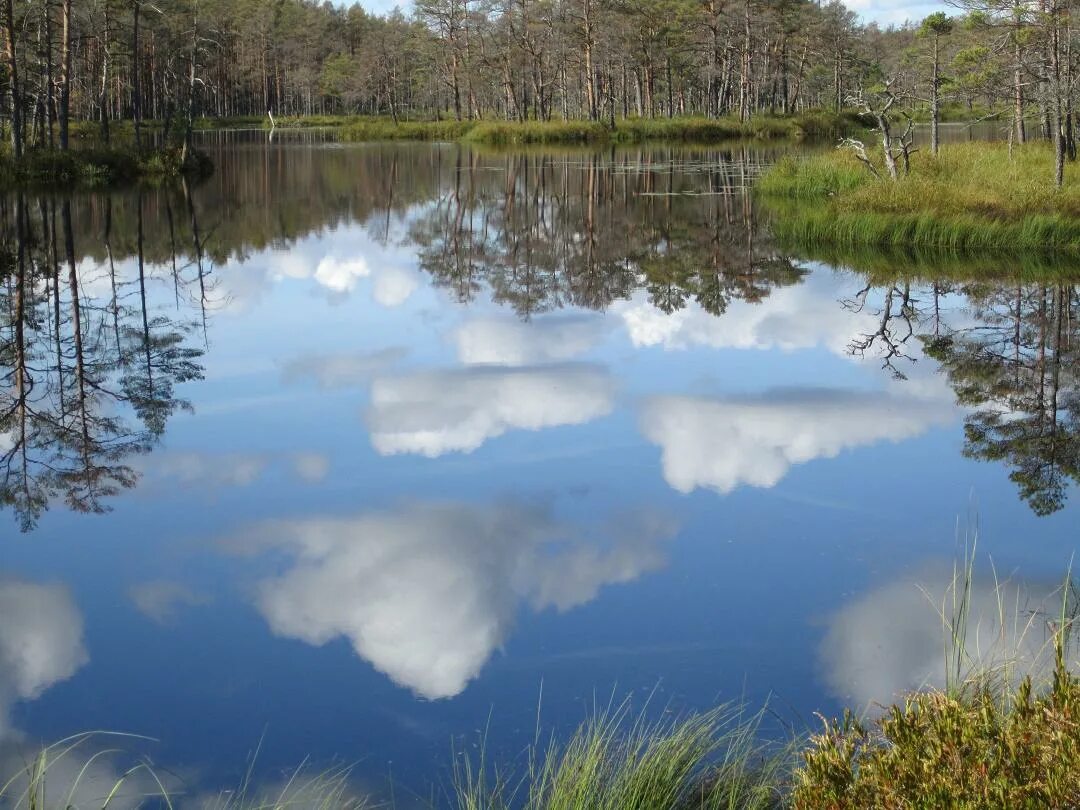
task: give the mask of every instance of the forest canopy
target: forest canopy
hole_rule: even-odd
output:
[[[859,106],[866,93],[887,82],[903,86],[910,102],[928,103],[934,89],[971,110],[1021,94],[1021,106],[1039,98],[1049,82],[1047,42],[1066,57],[1070,83],[1072,50],[1064,35],[1068,8],[1021,2],[996,7],[996,0],[893,28],[862,22],[844,4],[786,0],[418,0],[410,10],[375,16],[356,4],[345,6],[301,0],[2,0],[4,67],[0,79],[7,127],[24,128],[27,141],[49,143],[55,125],[62,148],[67,141],[67,118],[99,122],[105,133],[111,119],[179,121],[188,115],[223,117],[280,115],[361,114],[416,118],[603,119],[619,116],[734,115]]]

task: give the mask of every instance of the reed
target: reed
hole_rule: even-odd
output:
[[[461,810],[577,810],[588,807],[597,810],[720,810],[726,808],[761,810],[781,807],[794,748],[761,743],[759,732],[764,712],[749,714],[739,707],[723,706],[707,712],[651,721],[643,714],[632,717],[627,704],[599,709],[564,744],[551,739],[546,745],[538,742],[528,750],[521,773],[490,766],[482,749],[477,758],[457,758],[455,769],[455,806]]]

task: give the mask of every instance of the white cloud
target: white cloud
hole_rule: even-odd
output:
[[[238,487],[249,486],[263,474],[270,464],[270,459],[264,455],[239,453],[217,454],[207,454],[196,452],[169,452],[154,456],[151,468],[156,477],[168,479],[184,486],[201,486],[214,489],[227,486]]]
[[[83,620],[67,588],[59,584],[41,584],[12,579],[0,580],[0,737],[7,731],[8,712],[13,702],[37,698],[51,686],[70,677],[89,660],[83,642]]]
[[[412,265],[411,255],[371,240],[359,225],[336,232],[332,244],[316,234],[299,240],[286,250],[269,251],[262,258],[264,272],[271,281],[312,279],[323,289],[336,296],[346,296],[353,293],[365,279],[370,282],[372,299],[382,306],[390,308],[400,306],[420,287],[422,276]],[[248,281],[240,279],[240,286],[234,289],[231,276],[224,279],[231,292],[248,288],[261,292]],[[257,272],[257,268],[248,267],[247,272]]]
[[[332,292],[341,293],[351,292],[355,287],[358,280],[370,276],[371,272],[365,259],[361,257],[348,260],[342,260],[332,256],[328,256],[322,259],[316,267],[313,276],[318,283]],[[298,271],[303,274],[294,277],[305,277],[307,268],[301,266]]]
[[[885,441],[898,441],[919,435],[933,425],[948,423],[954,411],[947,403],[881,393],[816,390],[777,391],[756,398],[714,399],[669,396],[652,398],[644,405],[640,422],[644,436],[661,448],[664,479],[675,489],[685,493],[703,486],[725,494],[742,485],[768,488],[776,485],[793,465],[835,456],[845,450]]]
[[[308,483],[314,484],[323,481],[329,473],[330,466],[329,459],[318,453],[303,453],[293,456],[292,461],[293,470],[300,479]]]
[[[195,451],[171,451],[152,455],[141,462],[145,473],[154,479],[189,488],[198,488],[215,492],[228,487],[247,487],[253,485],[278,461],[285,463],[296,477],[307,483],[317,483],[324,478],[329,468],[329,460],[319,453],[298,453],[291,456],[280,456],[268,453],[207,453]]]
[[[18,797],[27,789],[27,762],[32,762],[41,749],[36,741],[29,741],[23,733],[9,724],[11,707],[18,701],[37,699],[49,688],[75,675],[90,659],[83,642],[83,618],[66,586],[58,584],[43,584],[8,578],[0,580],[0,784],[5,785],[5,798]],[[146,771],[129,772],[128,766],[121,766],[116,756],[100,753],[116,744],[108,741],[109,734],[87,735],[75,745],[69,738],[63,754],[54,750],[48,766],[47,791],[36,798],[45,810],[98,806],[114,790],[109,806],[121,810],[135,810],[159,789],[157,783]],[[174,780],[162,773],[167,787],[175,787]]]
[[[952,621],[952,571],[939,568],[878,587],[849,602],[832,616],[818,654],[828,687],[837,697],[860,708],[876,704],[888,704],[910,690],[944,686],[949,633],[942,616]],[[1052,585],[1021,582],[996,586],[991,577],[981,581],[977,578],[971,589],[969,611],[964,630],[963,675],[1009,663],[1016,678],[1029,673],[1037,682],[1047,677],[1053,666],[1052,635],[1048,625],[1061,610],[1061,593]]]
[[[539,609],[567,610],[593,599],[603,585],[626,582],[664,564],[663,542],[673,534],[673,526],[646,514],[604,539],[582,537],[579,532],[557,524],[542,511],[511,506],[480,508],[449,504],[421,504],[393,512],[363,514],[354,518],[275,522],[257,526],[242,535],[239,542],[282,547],[295,553],[297,562],[282,575],[260,583],[256,604],[276,634],[320,645],[340,636],[348,639],[357,653],[396,682],[431,700],[460,694],[509,635],[520,601]]]
[[[449,452],[472,452],[488,440],[513,429],[536,430],[557,426],[582,424],[609,413],[613,407],[614,383],[607,371],[591,365],[566,365],[535,368],[486,367],[445,371],[429,371],[405,376],[378,378],[373,382],[368,420],[373,445],[380,454],[417,453],[433,458]]]
[[[633,344],[638,347],[660,346],[666,349],[684,349],[702,345],[710,348],[802,350],[821,346],[844,355],[853,336],[876,330],[875,318],[868,310],[857,312],[842,308],[839,300],[853,293],[851,279],[835,273],[813,273],[798,285],[775,289],[762,302],[735,301],[721,317],[710,314],[694,302],[671,314],[664,313],[648,302],[643,292],[636,293],[631,300],[614,304],[611,309],[622,321]]]
[[[373,283],[372,297],[375,302],[386,308],[395,308],[405,303],[420,286],[419,274],[413,270],[398,266],[389,266],[376,273]]]
[[[400,347],[391,347],[373,352],[347,353],[331,355],[311,355],[294,358],[282,364],[282,378],[287,383],[296,383],[311,380],[325,390],[349,387],[367,383],[371,377],[403,359],[407,354],[407,349]]]
[[[136,608],[148,618],[160,624],[167,623],[175,618],[180,609],[187,607],[195,607],[208,604],[210,600],[205,594],[200,593],[181,583],[165,580],[155,580],[134,585],[129,590],[129,596]]]
[[[508,318],[478,318],[467,322],[452,333],[459,360],[468,365],[489,364],[511,366],[523,366],[570,360],[587,352],[601,341],[607,328],[602,316],[555,316],[537,318],[529,322]]]

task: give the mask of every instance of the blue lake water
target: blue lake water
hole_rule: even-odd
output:
[[[1028,616],[1061,579],[1077,546],[1075,484],[1079,462],[1076,289],[1063,268],[905,256],[811,257],[772,242],[768,210],[745,190],[776,152],[749,148],[485,153],[451,145],[333,146],[287,136],[270,143],[226,135],[213,145],[217,174],[197,188],[3,200],[5,271],[0,276],[0,759],[9,768],[27,745],[97,728],[149,735],[158,741],[135,743],[195,795],[238,783],[256,746],[261,779],[301,762],[353,762],[364,789],[427,793],[447,781],[454,748],[514,759],[542,725],[559,735],[611,700],[680,712],[743,699],[797,725],[849,705],[862,707],[939,678],[944,666],[939,601],[957,556],[977,531],[980,560],[1021,587]],[[992,613],[990,585],[978,586],[975,604]]]

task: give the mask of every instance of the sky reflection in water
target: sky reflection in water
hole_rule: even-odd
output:
[[[94,405],[152,450],[111,458],[140,477],[136,488],[99,499],[107,515],[72,513],[58,497],[78,476],[58,482],[30,535],[6,514],[0,591],[0,756],[11,756],[20,743],[98,727],[158,736],[153,755],[191,783],[213,787],[237,778],[265,728],[262,761],[271,770],[303,759],[360,758],[366,778],[437,779],[454,736],[472,741],[489,719],[492,746],[509,753],[531,738],[542,683],[542,716],[557,729],[579,721],[593,701],[628,694],[683,708],[772,694],[794,717],[884,699],[940,675],[940,628],[919,583],[940,594],[957,547],[957,519],[978,512],[981,549],[1022,584],[1025,606],[1045,599],[1076,546],[1071,505],[1076,387],[1068,340],[1077,293],[1071,285],[1001,282],[869,281],[855,270],[787,256],[767,239],[767,215],[737,190],[769,154],[655,150],[584,153],[478,154],[440,146],[331,148],[290,144],[224,144],[216,177],[187,196],[158,192],[118,195],[109,203],[111,238],[104,244],[104,198],[76,198],[71,213],[88,357],[120,357],[90,366],[103,388],[123,392]],[[61,339],[63,382],[40,388],[50,402],[74,380],[74,346]],[[136,212],[141,212],[147,320],[142,322]],[[169,334],[205,379],[160,353]],[[52,350],[45,321],[33,327],[43,357]],[[975,623],[990,611],[991,595],[978,591]],[[0,453],[16,447],[17,431],[0,430]],[[121,304],[113,306],[112,253]],[[153,347],[153,369],[135,362]]]

